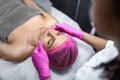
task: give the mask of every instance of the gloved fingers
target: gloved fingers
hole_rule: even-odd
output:
[[[66,31],[70,29],[69,28],[75,29],[73,28],[74,27],[66,23],[60,23],[56,24],[53,28],[53,29],[62,31]]]
[[[52,27],[54,30],[57,30],[57,26],[56,25]]]
[[[33,54],[37,54],[41,52],[42,52],[43,48],[43,45],[41,41],[39,41],[37,45],[32,54],[33,56]]]
[[[38,43],[38,46],[40,54],[44,53],[45,55],[46,52],[43,46],[43,44],[40,40]]]
[[[64,29],[65,26],[61,24],[63,23],[59,23],[57,24],[52,28],[55,30],[57,30],[61,32],[65,32],[65,27]]]
[[[35,54],[39,53],[39,49],[38,46],[37,46],[32,53],[32,55]]]
[[[40,41],[39,41],[37,46],[39,47],[37,48],[43,48],[43,43]]]

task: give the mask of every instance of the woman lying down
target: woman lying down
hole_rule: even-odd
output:
[[[86,33],[82,31],[77,30],[71,27],[68,26],[71,26],[65,23],[60,24],[56,19],[46,12],[42,10],[31,0],[23,0],[25,1],[17,0],[1,0],[0,3],[0,10],[1,8],[0,14],[2,17],[1,16],[0,27],[0,57],[7,60],[15,62],[20,61],[21,61],[32,55],[32,60],[34,64],[34,65],[38,71],[39,76],[41,80],[45,80],[50,79],[50,72],[49,67],[54,69],[61,70],[66,68],[70,66],[75,62],[78,52],[77,44],[75,40],[71,37],[75,37],[86,42],[91,45],[98,50],[100,50],[104,48],[107,42],[107,40],[96,37]]]
[[[38,9],[37,5],[35,3],[31,2],[33,0],[28,0],[29,2],[26,2],[27,0],[25,0],[24,4],[23,1],[19,0],[0,0],[0,13],[1,17],[0,24],[0,57],[7,60],[15,62],[21,61],[25,59],[30,56],[40,40],[43,44],[45,50],[49,52],[48,54],[50,54],[49,57],[50,63],[51,61],[51,66],[56,69],[62,69],[67,67],[74,63],[78,53],[77,45],[76,43],[71,36],[65,34],[59,31],[53,29],[52,27],[56,25],[58,22],[57,20],[47,13],[45,11]],[[55,51],[49,50],[57,47],[59,47],[57,46],[64,44],[62,43],[67,43],[62,48]],[[64,63],[63,64],[63,59],[66,62]],[[65,53],[63,55],[63,52],[67,52]],[[68,47],[65,46],[68,45]],[[41,61],[42,63],[42,60]],[[66,65],[63,65],[64,64]]]

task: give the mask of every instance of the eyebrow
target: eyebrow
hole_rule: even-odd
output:
[[[52,47],[56,40],[55,38],[54,40],[50,46],[51,47]],[[65,35],[63,32],[58,32],[63,34],[60,34],[60,36]]]

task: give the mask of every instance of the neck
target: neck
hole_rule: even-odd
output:
[[[29,41],[32,46],[37,46],[37,44],[39,40],[38,37],[39,39],[40,30],[32,32],[30,36]]]

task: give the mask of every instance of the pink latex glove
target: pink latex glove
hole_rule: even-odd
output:
[[[38,72],[40,79],[41,80],[45,80],[50,77],[50,71],[49,66],[49,62],[47,54],[43,47],[42,43],[39,41],[37,46],[34,50],[32,54],[32,60],[34,65]]]
[[[78,30],[74,28],[70,25],[66,23],[59,23],[57,24],[52,28],[61,32],[64,32],[70,35],[78,38],[78,39],[82,39],[84,34],[84,32],[80,30]]]

